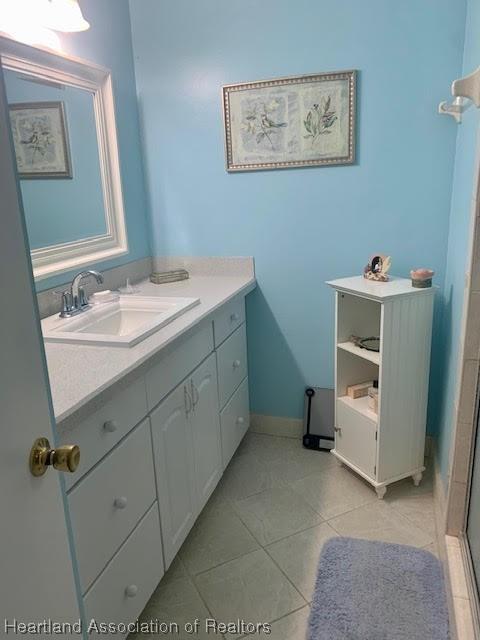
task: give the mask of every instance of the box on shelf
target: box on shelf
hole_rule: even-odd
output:
[[[347,394],[350,398],[355,399],[367,396],[369,387],[373,386],[373,380],[347,386]]]

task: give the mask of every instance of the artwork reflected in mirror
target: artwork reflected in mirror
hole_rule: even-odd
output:
[[[17,168],[20,179],[43,178],[72,178],[69,145],[64,102],[17,103],[9,105],[11,126],[16,158]]]
[[[13,69],[4,69],[4,74],[16,160],[30,246],[32,250],[44,249],[106,234],[107,230],[93,94],[86,89],[45,80],[25,74]]]

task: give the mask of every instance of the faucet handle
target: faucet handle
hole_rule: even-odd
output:
[[[80,307],[84,307],[89,305],[88,295],[87,294],[84,287],[79,287],[79,303]]]
[[[62,298],[62,306],[60,316],[62,318],[69,317],[73,309],[73,300],[71,292],[68,290],[64,290],[66,291],[61,292]],[[60,293],[59,291],[54,293]]]

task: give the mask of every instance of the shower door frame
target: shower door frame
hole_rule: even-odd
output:
[[[477,463],[480,464],[480,448],[476,442],[479,429],[480,409],[479,381],[477,381],[476,403],[476,407],[470,454],[469,475],[468,491],[467,502],[465,506],[464,527],[464,532],[460,539],[460,547],[462,551],[467,581],[467,585],[474,623],[474,629],[480,629],[480,566],[475,571],[468,534],[468,523],[470,508],[470,503],[472,496],[472,482],[475,459],[478,455]]]
[[[476,438],[480,408],[480,340],[477,317],[480,312],[480,150],[477,156],[476,181],[472,203],[469,256],[467,264],[466,282],[463,307],[464,311],[457,379],[455,429],[453,439],[453,453],[450,464],[448,492],[445,508],[445,534],[458,538],[463,562],[463,568],[467,584],[469,600],[476,636],[480,640],[480,599],[467,534],[467,528]],[[480,450],[476,451],[480,461]]]

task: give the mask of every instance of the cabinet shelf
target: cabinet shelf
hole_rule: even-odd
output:
[[[360,398],[354,399],[348,396],[342,396],[338,398],[338,402],[342,403],[349,408],[357,412],[376,424],[378,423],[378,415],[369,408],[368,403],[368,395]]]
[[[338,348],[358,356],[375,364],[378,365],[380,364],[380,353],[361,348],[356,345],[350,341],[342,342],[337,344]]]

